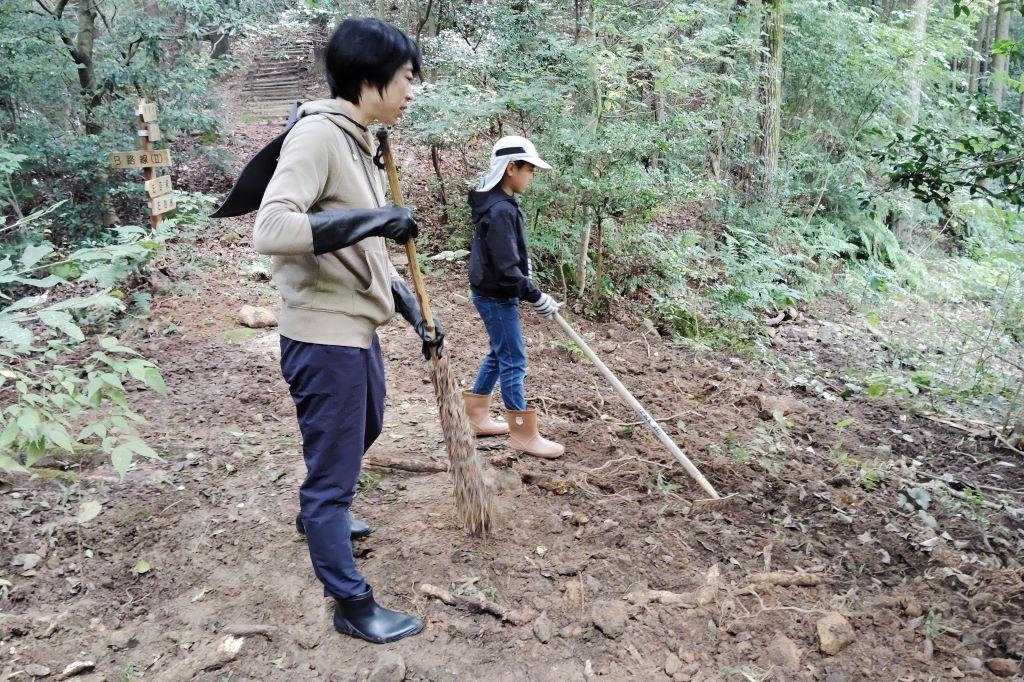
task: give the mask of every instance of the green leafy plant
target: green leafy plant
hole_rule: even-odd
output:
[[[906,189],[923,202],[934,202],[948,213],[955,192],[962,191],[969,196],[997,200],[1018,208],[1024,206],[1024,185],[1021,170],[1024,166],[1024,116],[996,105],[991,99],[980,95],[968,100],[946,99],[946,106],[962,112],[960,119],[974,119],[978,125],[971,126],[934,124],[916,126],[909,137],[899,132],[886,148],[877,154],[879,158],[891,164],[889,174],[892,185]]]
[[[6,405],[0,412],[0,469],[21,469],[32,466],[43,456],[57,452],[72,453],[97,447],[109,457],[118,474],[127,473],[134,455],[153,458],[158,454],[139,437],[135,426],[145,421],[128,403],[125,382],[133,382],[162,394],[167,390],[157,366],[114,338],[92,330],[85,322],[99,313],[124,310],[125,303],[112,286],[128,273],[137,270],[162,248],[163,238],[150,235],[138,228],[117,228],[118,243],[110,246],[79,249],[61,256],[46,242],[26,246],[17,258],[0,258],[0,297],[8,302],[0,311],[0,392]],[[30,218],[18,222],[30,224]]]

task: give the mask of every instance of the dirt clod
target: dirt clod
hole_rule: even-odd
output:
[[[591,614],[594,625],[607,637],[613,639],[617,638],[625,632],[628,615],[627,605],[620,601],[598,600],[592,605]]]
[[[42,560],[39,554],[31,553],[15,555],[15,556],[11,562],[11,565],[18,568],[22,571],[30,570],[36,567]]]
[[[221,641],[217,648],[217,653],[221,661],[227,662],[236,659],[245,641],[245,637],[236,637],[229,634],[225,639]]]
[[[368,678],[368,682],[401,682],[405,679],[407,672],[406,664],[404,658],[396,652],[388,652],[379,653],[373,669]]]
[[[705,576],[703,585],[697,589],[694,596],[697,604],[703,606],[713,603],[717,597],[718,591],[721,585],[720,572],[720,567],[716,564],[710,567]]]
[[[768,648],[767,652],[769,660],[775,665],[787,670],[796,670],[799,666],[802,653],[799,647],[790,639],[784,635],[779,634],[771,643]]]
[[[855,634],[848,620],[838,612],[831,612],[817,621],[817,630],[820,648],[823,654],[834,656],[855,640]]]
[[[1017,674],[1019,669],[1018,663],[1012,659],[1002,658],[993,658],[986,661],[985,665],[991,672],[1000,677],[1011,677]]]
[[[533,623],[533,633],[539,642],[546,644],[551,640],[553,627],[550,620],[545,612],[540,615]]]

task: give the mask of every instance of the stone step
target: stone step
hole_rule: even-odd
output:
[[[244,93],[247,99],[251,101],[282,101],[292,99],[301,99],[304,90],[301,88],[293,88],[291,89],[284,89],[249,92]]]
[[[300,96],[285,98],[261,100],[253,100],[250,107],[255,110],[276,109],[286,108],[289,112],[291,107],[295,101],[301,101],[305,99]]]
[[[292,74],[287,75],[277,76],[270,78],[256,77],[247,81],[246,86],[255,85],[264,86],[282,84],[296,83],[301,81],[301,79],[298,75]]]
[[[312,55],[312,49],[308,50],[269,50],[264,54],[264,58],[275,61],[292,61],[300,59],[306,59]]]
[[[243,92],[248,95],[253,95],[270,93],[275,92],[282,92],[301,91],[303,87],[301,82],[296,82],[262,86],[250,87],[243,88]]]
[[[291,76],[298,76],[309,72],[309,68],[301,66],[288,66],[290,67],[264,71],[251,71],[247,72],[250,77],[264,79],[277,78]]]

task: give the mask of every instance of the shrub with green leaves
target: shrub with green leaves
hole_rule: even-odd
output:
[[[0,310],[0,398],[5,406],[0,411],[0,470],[24,470],[46,455],[98,449],[107,454],[116,470],[122,475],[130,468],[133,455],[156,457],[156,452],[142,441],[134,426],[145,420],[131,408],[126,395],[126,383],[134,382],[163,394],[166,388],[157,366],[88,323],[103,318],[103,313],[124,310],[123,294],[112,287],[147,263],[162,247],[164,238],[136,227],[116,228],[117,243],[107,246],[84,248],[60,255],[47,241],[28,245],[17,256],[0,258],[0,297],[8,304]],[[15,228],[27,228],[40,217],[37,213],[13,224]]]

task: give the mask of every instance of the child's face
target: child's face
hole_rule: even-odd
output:
[[[378,92],[374,87],[364,86],[363,94],[374,118],[384,124],[389,126],[395,124],[404,113],[407,106],[413,99],[413,84],[414,76],[411,62],[407,62],[404,66],[398,69],[382,93]]]
[[[506,175],[504,184],[506,188],[516,195],[524,192],[534,178],[535,166],[529,163],[525,163],[519,168],[514,162],[510,162],[506,169]]]

